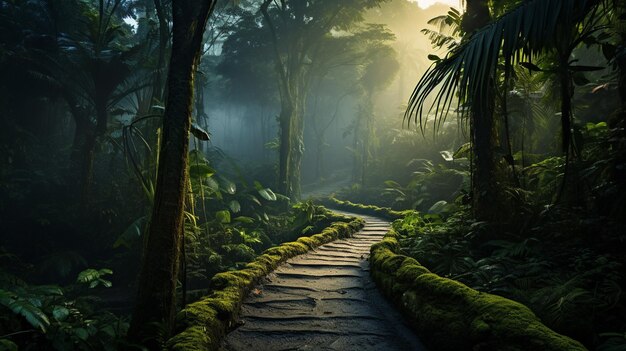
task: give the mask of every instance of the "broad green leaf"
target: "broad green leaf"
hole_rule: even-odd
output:
[[[219,223],[226,224],[231,222],[231,216],[229,211],[227,210],[223,210],[221,211],[217,211],[216,214],[216,219]]]
[[[34,305],[30,301],[19,299],[11,302],[6,305],[8,308],[16,314],[23,316],[33,327],[42,331],[45,332],[50,323],[48,318],[43,311]]]
[[[190,128],[191,133],[198,139],[204,141],[209,141],[210,139],[210,134],[202,128],[197,125],[198,124],[192,123],[191,127]]]
[[[249,217],[244,216],[240,216],[235,218],[234,217],[233,221],[247,224],[251,224],[254,223],[254,219]]]
[[[193,164],[193,162],[190,166],[190,177],[193,178],[206,178],[210,177],[215,174],[215,170],[207,164],[200,163],[198,164]]]
[[[70,313],[69,309],[63,306],[54,306],[52,314],[53,314],[54,319],[60,322],[64,321],[69,315]]]
[[[220,188],[219,183],[213,178],[208,178],[204,180],[206,186],[213,191],[217,192]]]
[[[236,190],[236,184],[228,180],[223,180],[223,187],[224,189],[227,193],[232,195],[235,194]]]
[[[259,195],[265,199],[265,200],[272,201],[276,201],[277,198],[275,193],[270,189],[269,188],[266,188],[258,190]]]
[[[453,158],[460,158],[469,156],[469,155],[471,151],[471,143],[465,143],[453,154]]]
[[[241,211],[241,206],[239,202],[235,200],[233,200],[229,202],[229,207],[232,213],[237,213]]]
[[[438,213],[445,212],[448,206],[448,202],[442,200],[440,201],[439,201],[434,204],[429,208],[428,213]]]
[[[93,281],[99,278],[100,275],[98,271],[94,269],[89,268],[79,273],[78,277],[77,278],[77,282],[82,283],[88,283]]]
[[[439,151],[440,154],[445,161],[453,161],[454,157],[453,153],[451,151],[445,150],[441,150],[443,151]]]

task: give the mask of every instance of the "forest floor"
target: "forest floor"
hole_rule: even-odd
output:
[[[380,294],[370,276],[368,258],[371,245],[381,240],[390,227],[389,222],[378,218],[341,212],[348,215],[361,216],[366,222],[365,227],[351,238],[338,240],[319,247],[315,250],[289,260],[268,276],[251,293],[244,302],[240,316],[241,325],[227,336],[223,347],[227,350],[361,350],[424,350],[423,346],[391,304]]]

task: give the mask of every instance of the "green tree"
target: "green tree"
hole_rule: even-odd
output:
[[[382,30],[383,36],[377,40],[369,42],[366,55],[367,60],[363,68],[359,83],[363,92],[359,114],[356,118],[354,151],[355,155],[354,179],[357,180],[365,187],[370,159],[374,156],[374,149],[372,146],[372,140],[375,136],[374,121],[375,117],[374,112],[374,104],[375,94],[388,86],[394,79],[399,69],[399,63],[396,57],[396,52],[387,43],[394,37],[389,33]]]
[[[373,114],[373,101],[375,93],[385,88],[393,79],[398,69],[398,64],[395,58],[395,52],[389,45],[394,39],[393,34],[388,31],[384,25],[374,24],[356,26],[340,36],[328,36],[322,40],[326,41],[312,58],[311,73],[314,88],[308,102],[311,107],[308,114],[310,123],[315,137],[316,178],[320,179],[324,174],[323,165],[324,161],[325,135],[330,126],[337,120],[341,106],[350,95],[359,95],[363,103],[363,112],[357,116],[355,127],[362,120],[370,127],[366,128],[367,132],[355,133],[355,138],[362,147],[369,138],[364,135],[373,131],[371,127]],[[320,97],[324,97],[329,102],[328,106],[333,106],[330,110],[320,108]],[[355,173],[362,174],[361,170],[355,168]]]
[[[378,4],[382,0],[358,0],[340,1],[320,0],[303,2],[284,0],[278,1],[264,0],[261,6],[261,10],[266,28],[270,31],[281,105],[279,120],[280,137],[278,187],[279,191],[294,200],[300,198],[300,170],[304,148],[303,136],[305,107],[311,81],[311,64],[316,52],[320,50],[324,37],[331,34],[331,30],[344,30],[361,21],[365,10]]]
[[[150,332],[151,323],[164,323],[168,331],[171,329],[176,306],[176,288],[182,239],[184,202],[188,181],[188,153],[193,101],[193,85],[194,75],[200,58],[203,34],[208,19],[216,2],[209,0],[198,2],[176,0],[172,1],[173,26],[173,42],[168,74],[167,99],[163,124],[163,131],[154,204],[142,260],[136,304],[128,337],[135,341],[142,341]]]
[[[559,53],[558,73],[560,78],[564,153],[569,155],[571,136],[571,117],[572,71],[581,71],[587,68],[573,66],[565,58],[593,28],[593,22],[601,15],[598,9],[600,1],[586,0],[565,1],[561,0],[528,0],[510,10],[488,25],[481,23],[476,24],[473,20],[486,18],[479,4],[468,1],[468,10],[476,11],[476,15],[467,14],[463,24],[467,30],[480,28],[462,43],[455,47],[424,74],[413,93],[405,116],[421,122],[427,97],[435,92],[436,118],[444,118],[458,92],[457,106],[463,116],[469,115],[474,157],[473,180],[472,184],[474,212],[478,218],[494,218],[498,213],[497,182],[493,150],[494,131],[495,78],[502,62],[507,66],[532,60],[540,54],[553,50]],[[583,25],[579,33],[578,25],[584,21],[591,26]],[[572,32],[578,33],[574,38]]]

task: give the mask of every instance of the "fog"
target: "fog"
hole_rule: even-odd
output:
[[[228,83],[229,77],[214,66],[206,65],[208,74],[217,73],[218,80],[204,87],[204,97],[202,101],[205,114],[198,122],[211,132],[211,146],[221,149],[229,156],[245,164],[259,166],[275,162],[278,157],[277,140],[280,105],[274,82],[261,81],[256,77],[236,83],[244,86],[230,86],[230,90],[224,91],[222,78]],[[362,89],[352,77],[354,69],[364,65],[356,59],[334,66],[322,79],[315,77],[307,93],[304,135],[304,155],[302,169],[303,184],[316,182],[322,179],[348,177],[354,165],[355,127],[363,112]],[[415,130],[416,126],[403,125],[403,114],[409,97],[421,75],[432,62],[427,56],[435,52],[427,35],[420,31],[425,28],[439,30],[436,26],[426,23],[433,18],[445,14],[450,8],[439,2],[423,10],[418,3],[397,0],[384,3],[365,12],[363,24],[381,24],[393,37],[385,43],[393,49],[393,59],[398,65],[391,74],[392,78],[372,95],[374,125],[376,129],[390,128]],[[209,60],[219,66],[222,57],[217,56]],[[238,87],[245,89],[245,98],[232,98],[242,92]]]

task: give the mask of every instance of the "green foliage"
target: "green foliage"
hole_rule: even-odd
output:
[[[606,315],[615,309],[621,310],[623,306],[620,272],[624,264],[611,254],[601,255],[589,248],[583,249],[562,244],[560,235],[548,228],[534,227],[535,234],[541,237],[520,237],[512,234],[507,227],[495,227],[487,223],[469,221],[459,214],[430,223],[416,213],[394,222],[392,227],[400,234],[399,239],[403,252],[423,263],[426,267],[439,275],[456,279],[478,290],[503,296],[524,303],[536,313],[546,325],[560,332],[590,344],[597,329],[604,323]],[[492,239],[492,232],[498,232],[497,239]]]
[[[219,196],[214,193],[210,199],[205,191],[206,198],[196,195],[196,212],[201,214],[196,222],[195,219],[188,221],[186,234],[187,270],[190,284],[203,286],[216,273],[228,270],[239,269],[255,258],[265,249],[277,243],[293,240],[303,234],[309,234],[329,224],[334,217],[325,209],[310,202],[296,203],[287,213],[274,209],[272,205],[277,204],[279,196],[259,182],[254,180],[253,186],[243,182],[231,185],[233,189],[240,189],[231,194],[218,188]],[[212,211],[214,217],[204,217],[205,214],[210,215]],[[201,188],[198,182],[192,183]]]
[[[283,262],[290,258],[303,253],[325,243],[341,238],[347,237],[362,228],[363,224],[362,220],[343,217],[343,222],[337,222],[326,228],[322,232],[309,237],[303,237],[294,242],[289,242],[269,249],[255,259],[236,270],[217,274],[211,279],[211,289],[207,295],[200,300],[189,305],[179,312],[177,320],[179,332],[168,341],[168,348],[175,350],[212,350],[218,348],[224,336],[234,325],[242,302],[256,283]]]
[[[0,304],[8,309],[13,313],[26,319],[31,326],[45,333],[50,324],[50,320],[41,309],[43,305],[43,299],[49,296],[58,296],[62,295],[60,288],[52,286],[43,286],[30,289],[26,288],[17,287],[12,291],[8,291],[0,289]]]
[[[453,205],[455,200],[464,194],[462,193],[467,190],[469,181],[469,173],[462,161],[455,161],[452,159],[445,163],[434,164],[429,160],[412,160],[409,165],[420,164],[422,165],[413,173],[413,177],[405,187],[394,181],[385,181],[387,187],[383,193],[395,196],[394,205],[400,208],[407,208],[436,213],[453,212],[455,209]]]
[[[497,349],[524,350],[539,348],[543,350],[586,350],[581,344],[567,337],[558,334],[546,327],[527,307],[502,297],[476,291],[456,281],[444,278],[430,272],[415,259],[398,254],[398,233],[391,229],[381,243],[373,245],[370,257],[372,276],[386,296],[396,303],[405,316],[410,319],[424,343],[433,349],[444,350],[472,349],[482,347]]]
[[[103,310],[96,309],[93,297],[76,293],[72,287],[64,288],[51,285],[40,286],[27,284],[8,275],[4,275],[0,284],[0,309],[7,309],[9,314],[2,314],[0,318],[0,330],[7,334],[8,339],[1,339],[3,349],[10,349],[16,344],[11,339],[22,340],[18,335],[25,334],[33,334],[28,340],[35,341],[41,348],[63,350],[69,349],[82,350],[116,350],[120,345],[128,327],[127,321]],[[82,272],[79,277],[80,284],[98,281],[100,276],[113,273],[107,269],[95,270],[89,269]]]
[[[131,223],[117,239],[113,244],[113,248],[123,247],[130,248],[141,238],[143,232],[145,231],[148,217],[142,216]]]
[[[18,345],[11,341],[7,339],[0,339],[0,350],[5,351],[18,351]]]
[[[91,289],[97,287],[101,285],[109,289],[112,285],[111,281],[104,279],[103,277],[113,274],[112,270],[105,268],[97,270],[90,268],[80,272],[77,278],[77,282],[83,284],[87,285]]]

